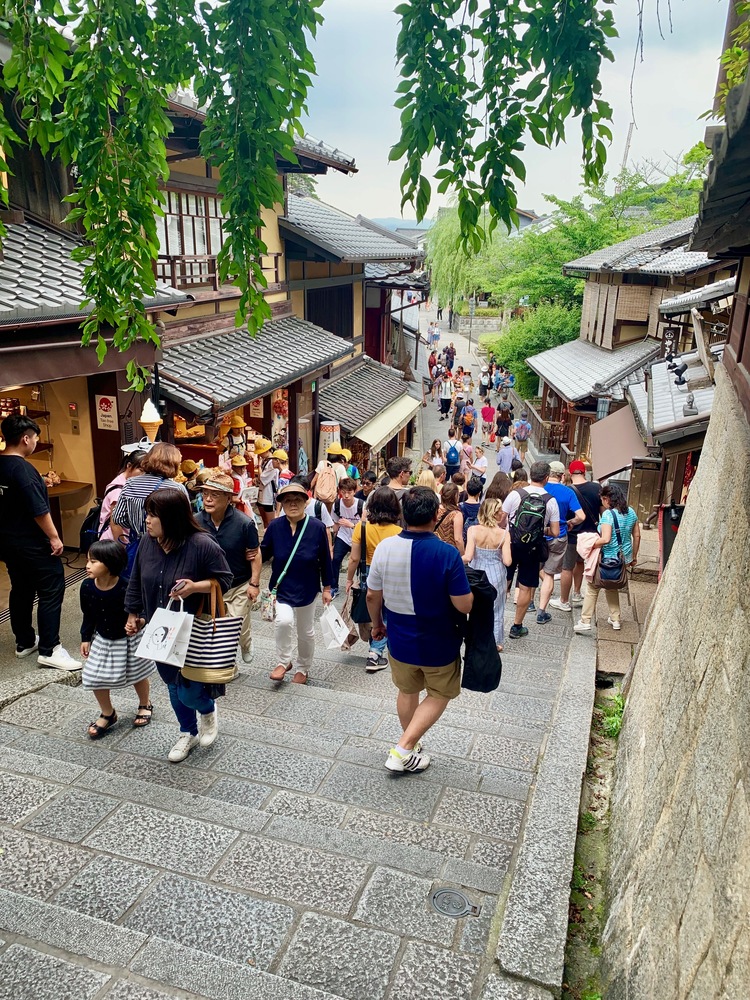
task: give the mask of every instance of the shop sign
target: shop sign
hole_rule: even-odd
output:
[[[252,400],[249,405],[250,409],[250,418],[262,418],[264,411],[263,399]]]
[[[97,426],[100,430],[106,430],[119,431],[119,423],[116,397],[107,395],[95,395],[95,399]]]

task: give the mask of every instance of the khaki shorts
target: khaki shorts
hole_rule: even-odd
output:
[[[555,538],[548,542],[548,555],[546,560],[542,567],[542,571],[550,576],[561,572],[565,555],[568,547],[567,536],[562,539]]]
[[[583,561],[577,552],[577,548],[575,543],[569,541],[567,549],[563,559],[563,570],[572,571],[575,567],[577,563],[583,563]]]
[[[456,698],[460,694],[461,686],[461,667],[460,658],[447,665],[439,667],[423,667],[405,663],[389,656],[391,668],[392,679],[399,691],[405,694],[414,694],[426,689],[428,695],[449,700]]]
[[[515,440],[514,443],[520,455],[523,457],[525,456],[528,450],[528,439],[524,440]]]

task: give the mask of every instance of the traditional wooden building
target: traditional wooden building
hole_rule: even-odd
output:
[[[672,324],[660,310],[661,301],[733,278],[737,264],[688,247],[689,236],[695,223],[695,215],[599,250],[565,265],[564,274],[585,279],[580,339],[530,357],[527,363],[541,378],[537,397],[524,401],[533,427],[532,443],[537,453],[560,455],[565,462],[574,457],[591,458],[591,424],[626,405],[625,388],[643,379],[646,366],[667,351],[689,350],[695,346],[692,327]]]

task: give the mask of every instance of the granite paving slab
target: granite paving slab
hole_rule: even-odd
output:
[[[246,741],[231,747],[222,753],[219,768],[222,772],[241,777],[249,778],[264,784],[289,788],[298,791],[315,792],[331,769],[331,761],[312,755],[276,747],[270,748],[264,744]]]
[[[62,792],[39,810],[24,823],[24,829],[71,843],[79,843],[107,816],[113,811],[117,803],[112,799],[77,788],[70,788]]]
[[[393,776],[383,767],[377,770],[341,763],[335,766],[320,788],[320,795],[334,800],[397,815],[403,815],[413,819],[426,820],[431,817],[440,796],[440,786],[424,780],[427,775],[413,775]]]
[[[409,941],[395,979],[392,995],[402,1000],[445,1000],[449,997],[453,1000],[468,1000],[472,997],[475,979],[479,971],[479,960],[472,956],[460,954],[426,945],[421,945]]]
[[[261,969],[267,969],[278,952],[296,915],[290,907],[250,896],[246,894],[175,875],[166,875],[151,887],[123,921],[124,925],[150,936],[155,936],[220,957]]]
[[[85,767],[23,751],[3,746],[0,749],[0,769],[11,772],[30,775],[56,782],[69,784],[84,771]]]
[[[302,918],[279,969],[281,975],[351,1000],[381,1000],[385,996],[400,944],[400,937],[382,931],[358,927],[340,920],[314,913],[305,913]]]
[[[83,842],[88,847],[105,851],[138,861],[145,861],[167,869],[193,875],[207,875],[238,837],[236,832],[223,827],[131,803],[124,803],[92,833]]]
[[[444,916],[430,909],[428,901],[434,884],[429,880],[384,868],[377,868],[369,879],[356,908],[355,919],[376,928],[386,928],[405,937],[414,937],[448,946],[452,943],[456,930],[456,922],[453,918]]]
[[[470,835],[460,830],[430,822],[417,822],[386,814],[353,808],[348,811],[345,822],[346,828],[369,837],[377,837],[387,842],[412,845],[450,857],[465,858],[470,842]]]
[[[145,935],[81,913],[71,911],[61,906],[29,898],[20,894],[0,889],[0,925],[3,930],[42,942],[47,945],[108,965],[126,965],[146,942]]]
[[[19,823],[60,791],[59,786],[47,783],[27,777],[13,774],[0,772],[0,822],[12,825]]]
[[[14,943],[0,957],[0,999],[5,1000],[18,1000],[32,997],[36,1000],[61,1000],[64,996],[78,1000],[92,1000],[110,979],[109,975],[88,969]]]
[[[30,897],[47,899],[69,879],[84,867],[91,857],[89,852],[7,827],[0,827],[0,885]]]
[[[55,894],[52,901],[62,907],[109,922],[115,922],[128,910],[139,896],[158,877],[158,870],[106,855],[98,855],[89,864],[69,880],[67,884]]]
[[[212,875],[214,881],[269,897],[342,915],[347,914],[367,875],[368,865],[360,861],[299,846],[282,845],[271,839],[245,836]]]

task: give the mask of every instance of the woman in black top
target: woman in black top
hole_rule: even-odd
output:
[[[224,593],[232,583],[232,574],[222,549],[195,521],[186,494],[177,489],[163,488],[153,492],[145,501],[146,531],[140,542],[126,594],[125,607],[128,613],[126,632],[132,636],[150,619],[157,608],[165,607],[171,597],[183,599],[186,612],[196,614],[201,594],[210,593],[211,579],[217,579]],[[218,732],[215,699],[225,693],[225,686],[200,683],[184,678],[177,667],[157,662],[157,670],[169,689],[170,701],[180,726],[180,737],[168,755],[170,762],[183,761],[196,745],[211,746]]]
[[[297,640],[297,668],[292,679],[294,683],[306,684],[315,651],[314,613],[316,597],[323,583],[322,599],[324,606],[331,602],[331,588],[333,581],[332,563],[327,531],[321,521],[306,516],[307,491],[300,484],[292,483],[279,490],[278,497],[284,514],[270,523],[260,546],[264,561],[272,559],[271,590],[277,589],[275,628],[277,664],[269,677],[279,683],[292,667],[295,629]],[[292,550],[299,543],[292,558]]]

